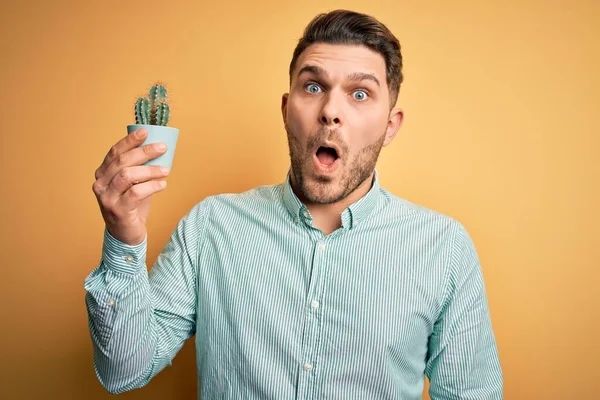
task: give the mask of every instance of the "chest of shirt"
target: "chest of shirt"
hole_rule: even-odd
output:
[[[270,340],[274,348],[283,349],[289,359],[297,358],[308,335],[319,335],[315,344],[324,355],[327,349],[332,355],[350,352],[361,343],[371,343],[375,351],[411,352],[424,350],[439,308],[444,276],[443,259],[433,255],[439,252],[440,244],[420,238],[418,234],[398,235],[398,229],[387,231],[384,226],[380,229],[341,231],[326,237],[303,226],[293,230],[283,224],[237,226],[223,226],[208,235],[201,248],[198,271],[198,333],[210,341],[226,340],[237,343],[257,335]]]

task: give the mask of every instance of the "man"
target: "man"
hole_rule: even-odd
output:
[[[420,399],[426,374],[430,380],[431,399],[502,399],[503,380],[477,253],[464,227],[457,221],[394,196],[380,186],[376,165],[380,149],[391,142],[402,123],[403,111],[394,107],[402,80],[400,44],[384,25],[367,15],[341,10],[317,16],[307,27],[290,63],[290,90],[282,99],[282,113],[289,144],[291,166],[284,182],[240,193],[210,196],[197,204],[182,218],[149,273],[146,268],[146,221],[151,195],[165,188],[159,184],[168,175],[156,166],[142,166],[144,162],[163,153],[152,146],[137,147],[146,137],[130,135],[114,145],[96,172],[94,189],[106,224],[102,260],[85,280],[87,310],[94,347],[94,363],[100,383],[113,394],[144,386],[172,360],[187,339],[195,335],[199,394],[202,398]]]

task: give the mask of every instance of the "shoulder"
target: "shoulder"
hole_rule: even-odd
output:
[[[466,226],[457,218],[441,211],[418,204],[393,194],[385,189],[380,189],[382,198],[380,212],[379,223],[386,224],[394,228],[399,240],[406,242],[411,242],[416,246],[439,250],[438,254],[442,256],[447,260],[447,264],[452,264],[458,260],[477,259],[477,254],[473,240]]]
[[[270,185],[260,185],[238,193],[221,193],[210,196],[206,199],[210,204],[211,208],[218,209],[222,211],[229,209],[246,209],[250,210],[256,208],[273,206],[281,196],[281,185],[277,184],[272,184]]]
[[[456,235],[462,232],[466,232],[464,225],[454,217],[435,209],[416,203],[412,202],[407,199],[394,194],[384,188],[380,188],[380,192],[382,200],[381,205],[381,210],[387,219],[399,223],[423,230],[428,230],[437,231],[441,229],[447,231],[449,234]]]
[[[384,220],[390,221],[398,227],[399,236],[404,236],[398,239],[398,246],[410,246],[422,255],[426,256],[427,261],[433,263],[443,277],[440,304],[445,303],[456,288],[468,278],[479,277],[481,273],[478,254],[473,239],[464,224],[454,217],[439,211],[410,201],[392,194],[386,190],[382,189]]]
[[[184,218],[190,218],[204,216],[211,219],[226,217],[233,214],[238,215],[260,211],[262,212],[272,210],[279,206],[278,200],[281,195],[281,184],[273,184],[269,185],[260,185],[238,193],[221,193],[210,195],[193,205]]]

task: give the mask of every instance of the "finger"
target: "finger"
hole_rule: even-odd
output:
[[[95,179],[97,179],[103,175],[107,167],[121,154],[136,147],[144,141],[147,135],[146,129],[140,128],[127,135],[112,146],[106,155],[101,165],[95,172]]]
[[[113,160],[98,179],[97,185],[101,193],[108,189],[109,184],[122,169],[133,166],[141,166],[149,160],[157,157],[166,151],[166,145],[163,143],[154,143],[135,148],[122,153]],[[164,145],[161,150],[161,145]]]
[[[121,215],[125,212],[117,207],[117,203],[122,196],[134,187],[150,182],[156,182],[156,180],[163,179],[170,173],[160,166],[135,166],[122,169],[111,182],[106,190],[97,196],[99,203],[103,209],[110,210],[113,214]]]
[[[115,201],[134,186],[149,181],[164,178],[168,176],[169,172],[168,168],[155,165],[147,166],[141,165],[143,166],[132,166],[123,168],[116,174],[108,186],[105,194],[109,201],[114,199]]]
[[[156,193],[165,189],[167,184],[166,180],[152,180],[134,185],[121,196],[117,201],[116,207],[120,212],[125,213],[131,211],[139,206],[140,202]]]

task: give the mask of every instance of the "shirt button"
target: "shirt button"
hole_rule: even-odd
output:
[[[313,300],[311,303],[312,308],[316,309],[317,308],[319,307],[319,302],[317,300]]]
[[[307,219],[309,216],[309,212],[308,210],[304,210],[303,214]]]
[[[321,242],[320,242],[318,246],[321,251],[325,250],[325,243]]]
[[[134,259],[133,258],[131,255],[129,255],[125,257],[125,260],[129,263],[133,262]]]
[[[111,299],[107,302],[108,306],[113,307],[115,304],[115,300],[113,299]]]
[[[306,371],[310,371],[312,369],[312,365],[310,363],[306,363],[304,364],[304,368]]]

